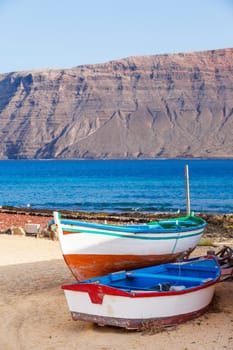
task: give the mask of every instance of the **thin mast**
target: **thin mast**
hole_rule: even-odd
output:
[[[190,216],[190,200],[189,183],[189,172],[188,165],[185,165],[185,171],[186,187],[186,215],[189,216]]]

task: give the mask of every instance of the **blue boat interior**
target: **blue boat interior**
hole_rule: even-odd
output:
[[[185,262],[180,262],[148,267],[130,271],[123,271],[115,272],[99,278],[95,278],[81,282],[79,283],[98,283],[129,292],[156,291],[178,291],[196,287],[212,281],[216,281],[220,274],[220,269],[216,259],[192,259]]]

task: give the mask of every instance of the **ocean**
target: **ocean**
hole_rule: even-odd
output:
[[[88,212],[109,212],[113,213],[138,212],[156,213],[186,211],[185,165],[188,165],[191,210],[197,213],[233,213],[233,159],[203,160],[190,159],[170,160],[162,160],[16,160],[0,160],[0,206],[28,207],[37,209],[68,210],[74,210]]]

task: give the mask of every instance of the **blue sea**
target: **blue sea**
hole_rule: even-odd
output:
[[[142,212],[153,213],[186,211],[185,164],[189,169],[189,181],[191,210],[197,213],[233,213],[233,159],[223,160],[195,160],[190,160],[29,160],[15,160],[0,161],[0,206],[28,207],[36,209],[71,210],[90,212],[97,212],[101,211],[114,213],[133,212]]]

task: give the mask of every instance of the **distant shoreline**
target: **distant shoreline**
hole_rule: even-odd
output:
[[[128,221],[129,219],[138,221],[139,220],[147,218],[149,219],[153,217],[178,217],[187,215],[185,211],[163,212],[153,212],[131,211],[120,212],[108,211],[85,211],[66,209],[59,209],[37,208],[26,207],[8,206],[0,206],[0,213],[17,214],[25,214],[35,216],[52,216],[54,211],[59,211],[64,217],[68,217],[72,218],[73,217],[78,219],[89,217],[98,218],[102,219],[106,216],[107,218],[111,217],[115,217],[119,218],[120,216],[124,221],[124,217]],[[194,212],[195,215],[200,216],[206,216],[210,217],[217,216],[233,216],[233,213],[222,213],[198,212]]]
[[[84,221],[110,222],[113,224],[119,224],[142,223],[167,218],[185,216],[186,212],[176,213],[148,213],[146,214],[138,212],[128,213],[119,213],[93,212],[85,212],[66,210],[59,210],[63,218],[74,219]],[[233,213],[229,214],[219,214],[199,213],[195,215],[202,217],[207,222],[207,226],[205,230],[205,235],[212,237],[219,236],[223,236],[233,238]],[[10,216],[19,217],[23,220],[30,218],[35,222],[37,217],[39,219],[46,223],[53,217],[53,210],[49,209],[37,209],[17,207],[7,206],[2,206],[0,209],[0,213]]]

